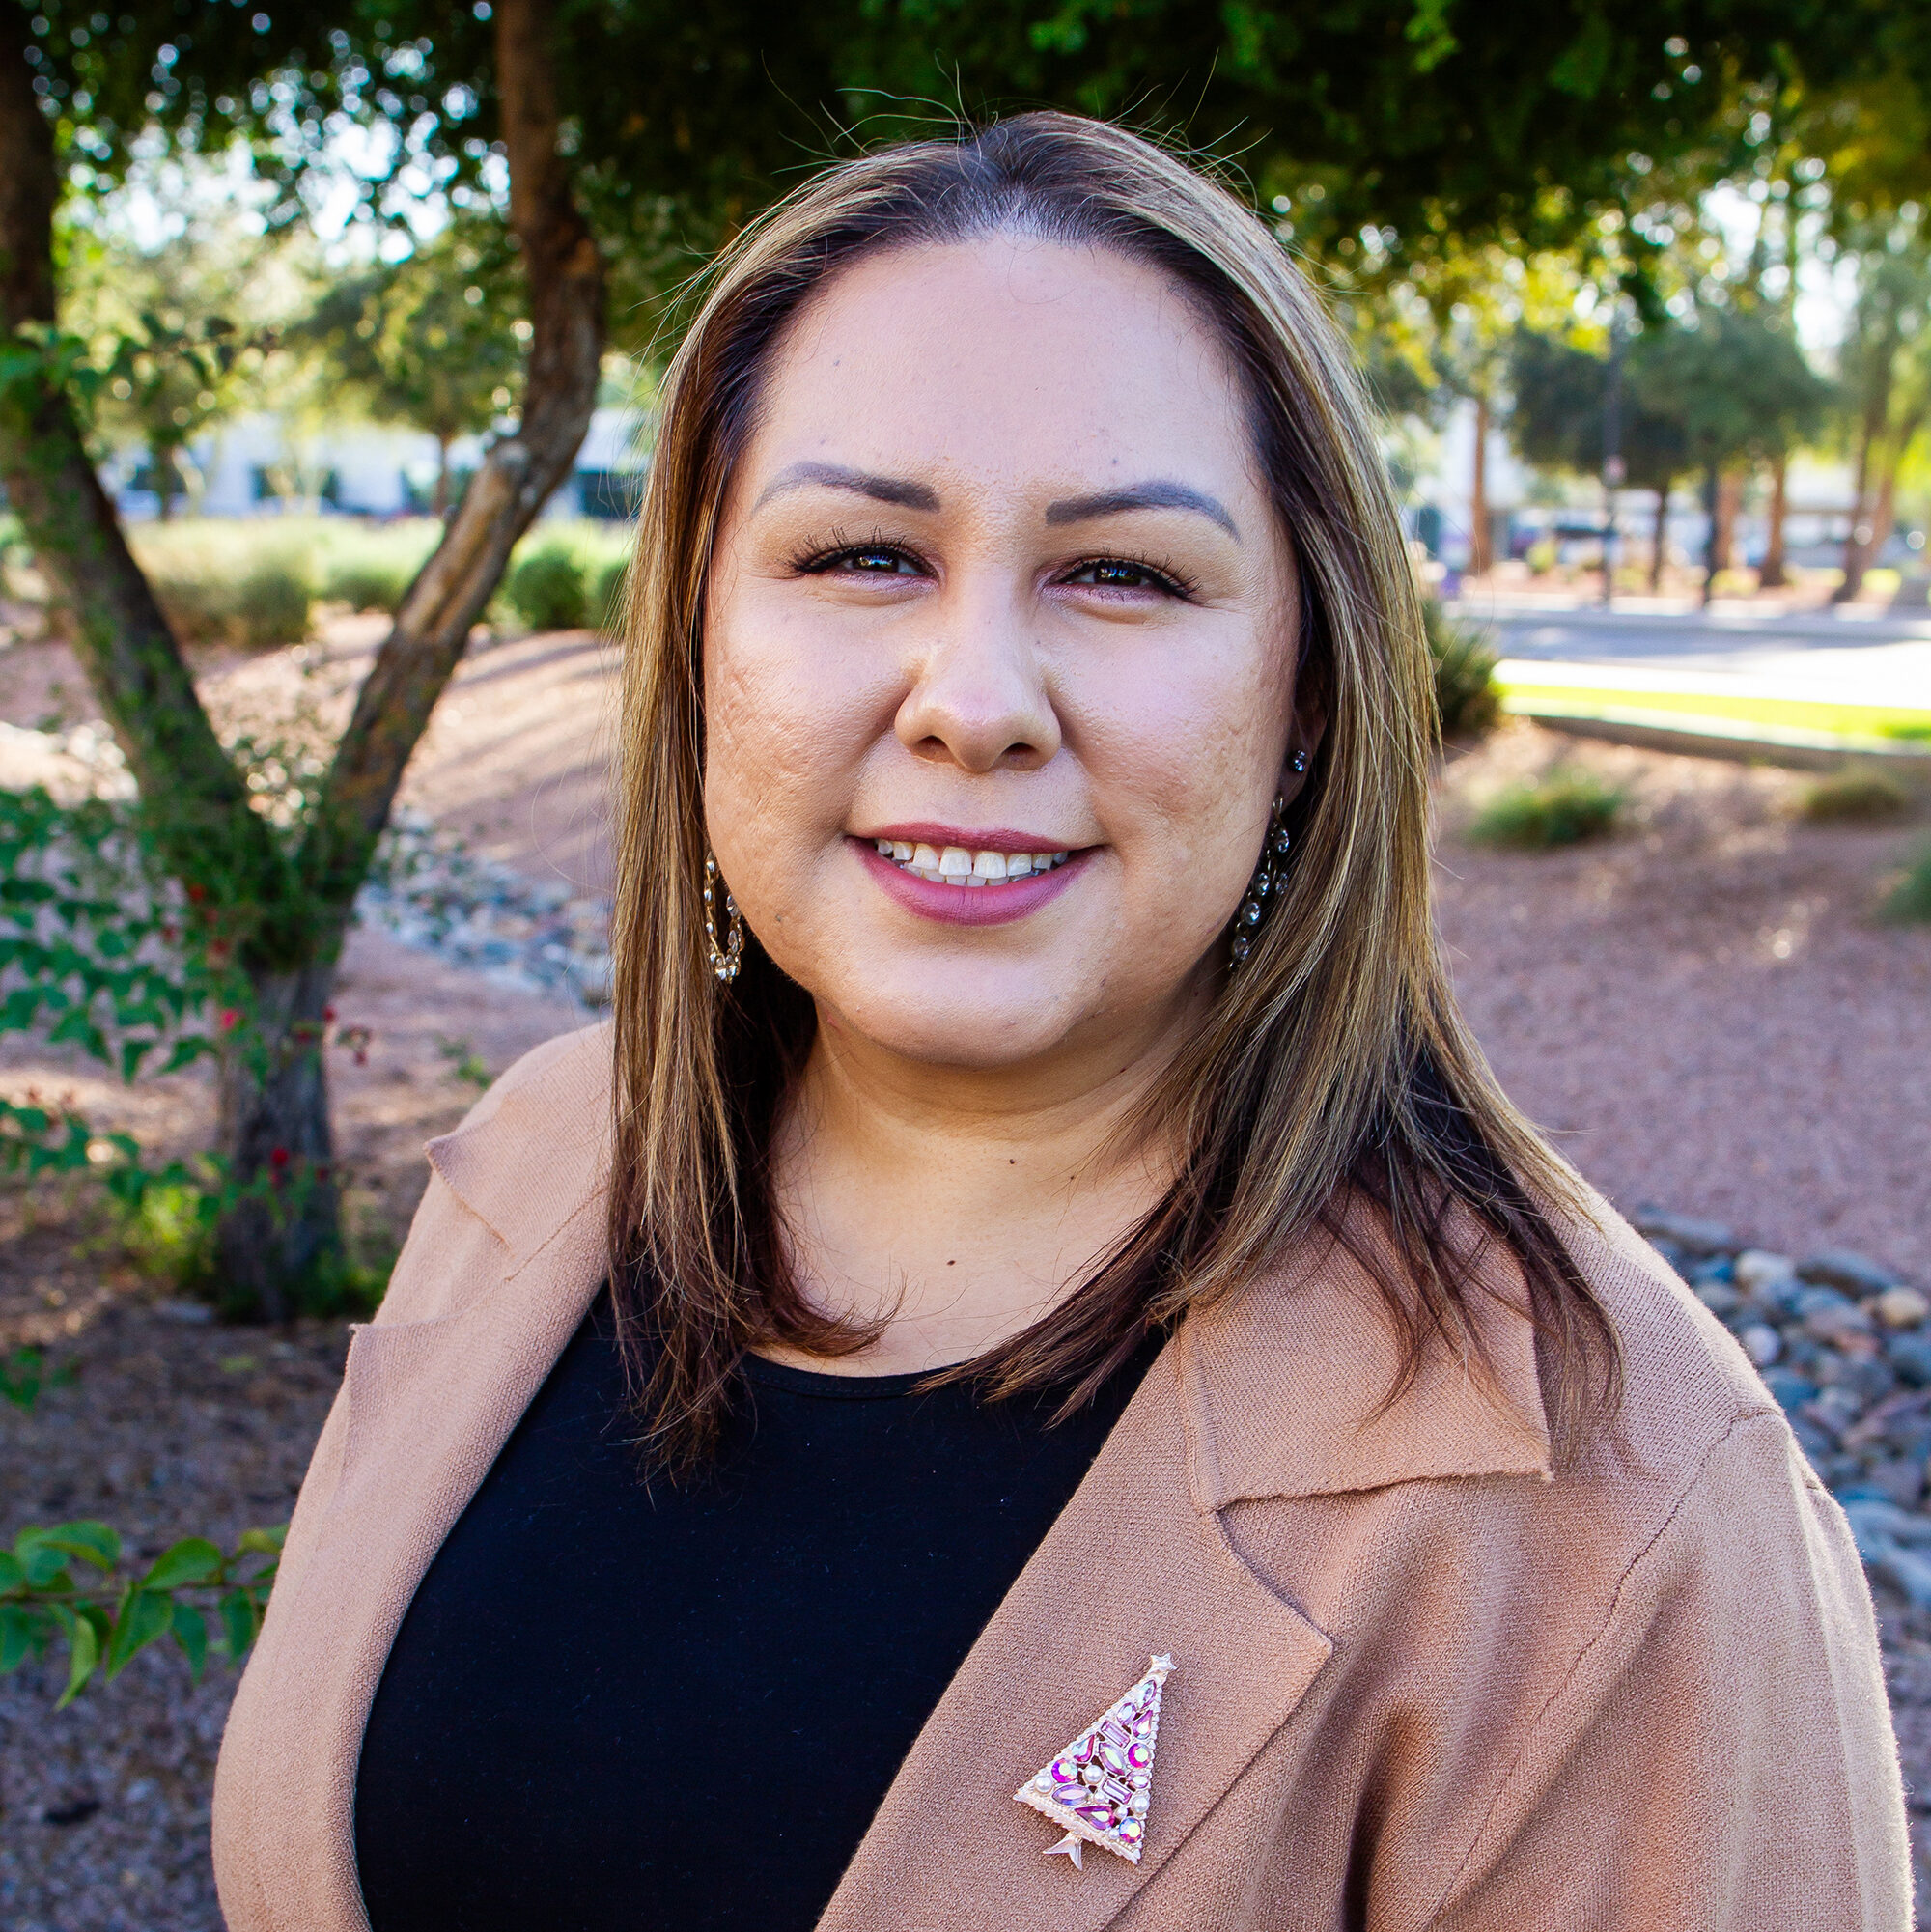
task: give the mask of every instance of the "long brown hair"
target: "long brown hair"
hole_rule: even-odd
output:
[[[1474,1311],[1483,1247],[1501,1241],[1519,1264],[1539,1335],[1544,1393],[1558,1441],[1615,1400],[1615,1337],[1551,1219],[1580,1204],[1574,1176],[1502,1096],[1456,1009],[1436,942],[1429,898],[1427,777],[1435,731],[1432,679],[1413,574],[1373,430],[1347,353],[1314,294],[1269,229],[1232,192],[1178,157],[1124,129],[1057,113],[1031,113],[947,140],[903,145],[830,168],[767,211],[725,249],[661,387],[658,434],[630,576],[625,668],[615,992],[616,1114],[610,1218],[613,1295],[647,1446],[658,1467],[691,1469],[709,1452],[737,1393],[743,1353],[770,1341],[835,1355],[862,1346],[868,1332],[815,1308],[790,1272],[773,1204],[769,1155],[774,1125],[814,1038],[812,1001],[749,940],[736,986],[720,988],[704,957],[701,624],[707,574],[726,479],[748,438],[772,347],[811,294],[861,254],[1006,232],[1118,251],[1168,274],[1229,350],[1245,382],[1259,462],[1300,567],[1301,672],[1326,705],[1327,734],[1290,819],[1296,855],[1245,967],[1227,977],[1204,1026],[1157,1085],[1134,1125],[1179,1151],[1179,1177],[1166,1196],[1050,1314],[966,1368],[993,1396],[1053,1388],[1070,1413],[1155,1330],[1252,1276],[1323,1225],[1371,1260],[1413,1370],[1438,1340],[1481,1359]],[[1374,1203],[1394,1255],[1355,1234],[1361,1198]]]

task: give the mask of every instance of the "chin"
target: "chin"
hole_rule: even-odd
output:
[[[938,987],[929,969],[881,977],[849,1000],[820,999],[820,1011],[838,1031],[910,1062],[990,1073],[1049,1056],[1067,1042],[1081,1017],[1042,993],[1039,975],[1028,975],[1022,987],[993,988],[975,974],[971,986]]]

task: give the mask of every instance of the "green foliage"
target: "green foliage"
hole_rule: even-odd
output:
[[[144,526],[131,537],[133,551],[178,638],[189,643],[225,643],[246,649],[265,649],[302,641],[308,635],[317,587],[314,547],[306,530],[282,526],[277,519],[238,521],[210,520]]]
[[[454,1078],[481,1092],[488,1090],[493,1078],[467,1039],[450,1040],[438,1037],[435,1042],[438,1054],[448,1063]]]
[[[1805,789],[1801,807],[1804,817],[1816,822],[1870,822],[1897,816],[1909,808],[1910,797],[1906,790],[1886,772],[1866,770],[1850,770],[1817,780]]]
[[[442,525],[434,518],[411,518],[380,526],[331,520],[321,525],[317,536],[321,596],[325,601],[346,603],[355,611],[378,611],[393,616],[411,583],[442,535]]]
[[[1885,910],[1888,916],[1900,922],[1931,922],[1931,846],[1927,846],[1918,854],[1886,902]]]
[[[543,524],[519,546],[505,575],[500,598],[523,624],[536,630],[579,629],[607,624],[615,607],[630,554],[629,527],[587,522]]]
[[[69,1671],[56,1709],[70,1703],[96,1677],[111,1682],[141,1650],[169,1636],[180,1645],[197,1681],[211,1649],[238,1665],[255,1639],[278,1565],[285,1528],[247,1530],[228,1555],[206,1538],[192,1537],[174,1543],[146,1566],[126,1563],[122,1537],[103,1522],[79,1521],[54,1526],[28,1526],[17,1532],[11,1553],[0,1550],[0,1675],[45,1657],[59,1642],[66,1644]]]
[[[546,537],[522,548],[505,575],[502,597],[524,624],[537,630],[583,629],[588,620],[589,595],[583,563],[574,546],[562,538]]]
[[[1422,608],[1433,669],[1440,735],[1446,740],[1478,738],[1494,727],[1500,715],[1500,700],[1493,680],[1498,658],[1476,629],[1449,618],[1438,598],[1427,598]]]
[[[207,1291],[212,1279],[215,1213],[219,1194],[179,1176],[154,1180],[119,1215],[118,1236],[128,1256],[143,1275],[167,1281],[183,1292]]]
[[[1493,798],[1479,813],[1469,829],[1469,837],[1479,843],[1524,850],[1543,850],[1571,845],[1607,835],[1612,829],[1624,800],[1622,793],[1583,770],[1558,767],[1538,779],[1507,787]]]

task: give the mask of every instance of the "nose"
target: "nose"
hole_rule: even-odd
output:
[[[991,598],[967,601],[938,614],[937,628],[926,637],[911,687],[895,715],[895,730],[902,743],[921,760],[951,763],[971,773],[1035,770],[1050,761],[1062,742],[1059,721],[1031,638],[1019,611]]]

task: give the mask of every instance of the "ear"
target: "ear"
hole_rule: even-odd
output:
[[[1280,776],[1279,796],[1291,803],[1306,785],[1325,734],[1328,720],[1326,707],[1311,687],[1312,681],[1305,681],[1298,691]]]

